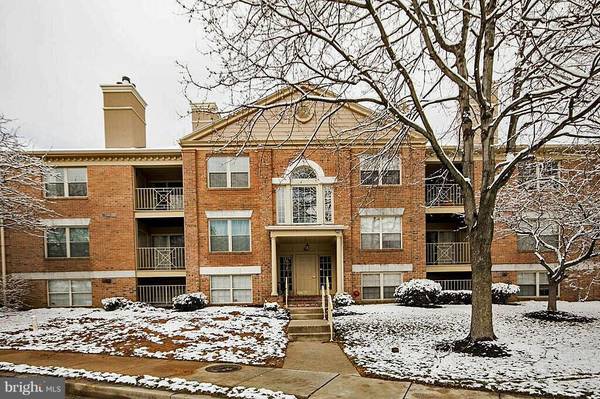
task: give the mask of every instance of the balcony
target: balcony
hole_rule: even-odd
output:
[[[426,206],[460,206],[464,205],[464,199],[461,187],[455,183],[435,184],[431,183],[425,185],[426,193]]]
[[[429,265],[470,264],[470,246],[468,242],[438,242],[436,243],[426,243],[426,264]]]
[[[147,211],[179,211],[183,210],[184,201],[183,200],[183,187],[161,187],[157,188],[136,188],[135,207],[136,210]]]
[[[162,271],[169,270],[181,270],[185,269],[185,247],[139,247],[137,250],[137,270],[158,270]]]
[[[137,289],[138,301],[144,302],[156,306],[172,306],[172,299],[177,296],[185,293],[186,289],[186,285],[177,285],[138,285]]]

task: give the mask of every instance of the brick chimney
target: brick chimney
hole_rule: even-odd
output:
[[[218,112],[218,108],[215,102],[205,102],[201,103],[191,103],[192,125],[193,131],[197,130],[201,126],[210,123],[214,122],[220,119]]]
[[[146,130],[145,111],[146,103],[137,90],[136,87],[127,76],[123,76],[121,80],[115,84],[100,85],[103,95],[103,102],[105,134],[105,148],[146,148]]]

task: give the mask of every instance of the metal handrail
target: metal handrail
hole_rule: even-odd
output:
[[[288,308],[288,297],[289,291],[288,278],[286,275],[285,280],[285,307]]]
[[[327,307],[327,317],[328,323],[330,330],[330,340],[332,343],[333,339],[333,304],[331,295],[330,291],[330,287],[329,278],[326,278],[326,287]]]

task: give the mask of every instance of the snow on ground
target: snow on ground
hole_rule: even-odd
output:
[[[216,395],[223,397],[245,399],[296,399],[296,396],[261,388],[250,388],[239,386],[231,388],[219,386],[214,384],[179,378],[161,378],[147,375],[141,376],[126,375],[108,372],[95,372],[82,369],[77,369],[58,367],[46,367],[0,362],[0,371],[13,372],[20,374],[31,374],[60,377],[75,379],[85,379],[102,382],[129,385],[140,387],[173,391]]]
[[[269,312],[260,308],[232,307],[210,307],[192,312],[181,312],[150,307],[145,309],[105,311],[100,309],[70,309],[62,308],[0,313],[0,349],[39,350],[60,351],[188,360],[231,362],[258,365],[275,364],[284,358],[287,344],[286,326],[288,321],[284,312]],[[37,332],[32,332],[32,316],[36,316],[39,327]]]
[[[394,304],[351,306],[345,309],[356,314],[335,316],[334,322],[337,333],[342,338],[345,353],[369,374],[400,379],[467,387],[536,394],[578,397],[600,398],[600,302],[577,303],[559,302],[558,309],[596,318],[595,322],[584,324],[560,323],[524,318],[523,313],[545,309],[545,302],[526,302],[519,305],[494,305],[494,324],[499,343],[505,344],[512,356],[505,358],[484,358],[436,350],[436,344],[446,340],[457,340],[467,336],[470,322],[470,305],[449,305],[438,308],[415,308],[399,306]],[[399,349],[398,353],[392,353],[393,346]]]

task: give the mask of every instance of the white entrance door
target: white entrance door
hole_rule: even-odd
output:
[[[300,254],[294,256],[294,269],[296,285],[296,295],[318,295],[318,279],[316,255],[312,254]]]

